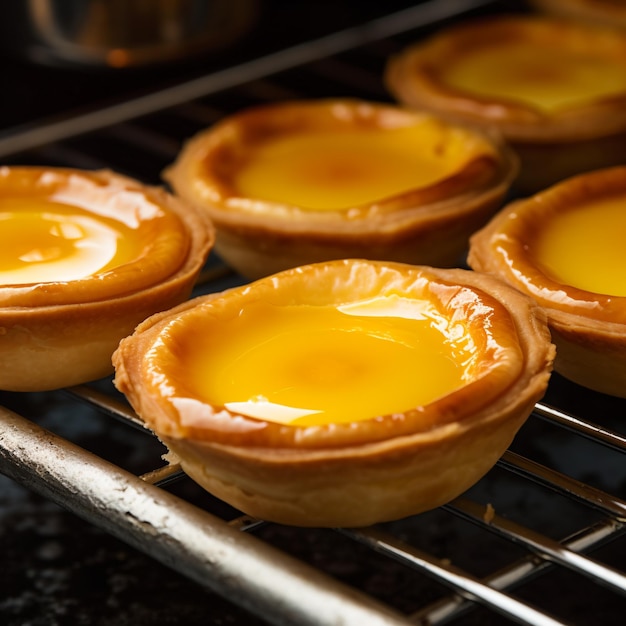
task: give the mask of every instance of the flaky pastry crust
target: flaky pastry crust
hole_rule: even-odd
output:
[[[555,370],[567,378],[590,389],[626,398],[626,297],[595,293],[564,284],[546,275],[529,254],[528,249],[536,233],[541,231],[542,221],[557,213],[579,206],[582,201],[606,198],[616,194],[626,195],[626,167],[616,167],[580,175],[567,180],[527,199],[511,203],[471,238],[468,264],[475,270],[496,275],[535,300],[546,311],[553,341],[557,347]]]
[[[205,214],[187,206],[160,188],[150,187],[112,172],[38,167],[1,167],[0,172],[0,202],[10,210],[12,199],[43,199],[74,205],[100,219],[121,223],[132,228],[141,243],[141,250],[133,259],[105,271],[74,280],[0,285],[0,389],[15,391],[39,391],[77,384],[109,375],[113,371],[111,356],[121,338],[131,333],[139,322],[158,311],[167,309],[187,299],[213,243],[213,229]]]
[[[480,479],[496,463],[547,387],[554,355],[543,311],[530,299],[494,277],[460,269],[442,269],[363,260],[341,260],[295,268],[236,289],[195,299],[143,322],[133,335],[123,340],[112,358],[116,367],[115,384],[147,424],[179,458],[185,471],[205,489],[252,516],[288,524],[308,526],[360,526],[410,515],[448,502]],[[186,331],[198,334],[201,324],[210,324],[211,316],[229,316],[257,298],[267,298],[273,303],[338,304],[397,292],[436,303],[480,344],[477,369],[466,385],[424,406],[409,408],[403,413],[376,416],[356,422],[301,427],[252,418],[200,401],[187,386],[180,342]]]
[[[174,164],[165,171],[164,177],[184,200],[207,211],[217,229],[216,250],[230,265],[247,278],[253,279],[304,264],[342,258],[367,258],[443,266],[457,266],[466,251],[469,234],[479,228],[500,206],[518,169],[517,159],[496,135],[453,125],[428,115],[409,111],[393,106],[353,100],[322,100],[286,102],[253,108],[227,118],[188,141]],[[269,138],[306,132],[382,128],[396,129],[421,124],[429,125],[441,134],[441,150],[445,151],[461,134],[467,147],[476,154],[458,171],[435,183],[361,205],[329,211],[319,210],[242,196],[232,184],[233,173],[251,149]]]
[[[626,158],[626,91],[592,99],[554,110],[543,110],[519,99],[482,95],[454,88],[442,79],[445,69],[472,51],[492,46],[501,48],[522,43],[530,49],[545,50],[545,68],[549,71],[551,60],[564,50],[582,59],[592,54],[623,66],[626,73],[626,33],[548,17],[510,15],[478,19],[454,25],[410,46],[389,60],[385,73],[385,80],[389,90],[400,103],[446,116],[453,120],[478,126],[498,129],[520,157],[520,174],[514,185],[522,192],[536,192],[567,177],[586,171],[621,164]],[[560,61],[556,71],[564,71]]]

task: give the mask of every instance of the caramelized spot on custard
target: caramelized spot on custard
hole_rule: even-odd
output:
[[[626,195],[616,197],[595,200],[567,210],[555,212],[543,225],[529,245],[529,253],[544,273],[554,281],[593,293],[626,297]]]
[[[481,96],[524,102],[547,112],[574,106],[622,93],[626,90],[626,69],[623,63],[612,62],[606,56],[596,55],[591,48],[583,54],[564,49],[546,48],[530,42],[525,43],[478,47],[455,59],[444,68],[442,76],[444,81],[454,88]]]
[[[76,280],[97,274],[131,261],[139,255],[143,242],[133,234],[132,229],[118,221],[94,215],[78,207],[39,198],[0,198],[0,284],[22,284]]]
[[[396,128],[374,127],[345,130],[288,133],[271,136],[252,147],[233,175],[233,185],[238,195],[315,210],[334,210],[355,207],[433,185],[457,173],[473,159],[490,151],[487,145],[481,145],[461,129],[448,128],[429,119],[415,125]]]
[[[232,412],[264,420],[299,426],[353,422],[377,416],[403,412],[411,408],[425,405],[461,387],[471,380],[475,346],[471,336],[427,302],[400,296],[387,296],[344,306],[274,305],[260,299],[241,309],[238,315],[216,321],[208,328],[197,328],[187,334],[178,354],[188,376],[186,383],[198,398],[212,406],[223,406]]]

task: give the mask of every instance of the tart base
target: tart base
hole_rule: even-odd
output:
[[[186,300],[189,296],[193,285],[188,282],[176,282],[157,287],[150,293],[142,292],[107,302],[36,308],[27,311],[0,309],[0,389],[10,391],[45,391],[83,383],[110,375],[113,371],[111,356],[122,338],[132,333],[138,323],[158,311],[168,309]]]
[[[313,452],[290,459],[289,454],[256,449],[249,450],[197,441],[164,438],[163,443],[178,456],[184,471],[206,490],[247,514],[257,518],[295,526],[313,527],[358,527],[399,519],[441,506],[466,491],[490,470],[510,444],[515,434],[530,413],[534,403],[526,401],[511,408],[511,416],[498,415],[475,428],[451,425],[425,443],[421,437],[406,437],[403,442],[381,443],[332,457]]]
[[[511,139],[510,144],[520,159],[520,172],[513,184],[514,190],[520,194],[529,195],[543,190],[575,175],[619,165],[626,162],[626,131],[607,136],[568,142],[515,141]]]
[[[549,312],[552,341],[558,347],[554,368],[556,372],[573,382],[586,388],[616,397],[626,398],[626,327],[618,325],[603,330],[577,325],[577,320],[569,319],[560,312]]]
[[[469,236],[484,225],[501,206],[507,189],[503,187],[486,192],[477,202],[470,199],[459,199],[459,205],[452,206],[442,202],[438,215],[407,228],[399,233],[378,232],[374,235],[363,233],[353,237],[347,232],[344,237],[334,237],[330,234],[318,233],[299,233],[295,234],[271,232],[263,233],[249,231],[244,227],[223,223],[219,224],[215,244],[215,251],[227,264],[249,280],[254,280],[298,266],[347,258],[361,258],[446,268],[461,267],[468,249]]]

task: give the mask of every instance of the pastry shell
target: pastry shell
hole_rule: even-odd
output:
[[[531,4],[538,10],[552,15],[576,20],[591,24],[597,24],[612,27],[626,28],[626,6],[622,0],[531,0]]]
[[[466,253],[469,234],[479,228],[500,207],[517,171],[517,159],[494,133],[464,128],[429,115],[406,110],[396,106],[352,100],[323,100],[284,102],[246,110],[227,118],[187,141],[175,163],[163,174],[176,193],[186,201],[207,211],[216,227],[216,251],[230,266],[251,280],[299,265],[341,258],[365,258],[425,264],[444,267],[458,265]],[[393,131],[404,128],[423,129],[423,141],[408,138],[426,158],[439,162],[466,150],[468,156],[458,169],[433,182],[349,207],[337,206],[336,210],[321,210],[278,201],[249,197],[239,191],[233,181],[234,174],[258,146],[272,140],[307,133]]]
[[[187,206],[161,189],[153,188],[109,171],[84,171],[73,169],[9,166],[0,168],[0,210],[14,211],[14,204],[44,201],[72,207],[95,222],[112,224],[138,241],[133,256],[100,272],[72,279],[0,284],[0,389],[15,391],[40,391],[87,382],[113,373],[111,357],[121,338],[131,333],[139,322],[156,312],[169,308],[187,299],[212,245],[214,232],[206,215]]]
[[[529,50],[541,51],[541,67],[525,69],[526,78],[534,71],[540,81],[556,81],[559,75],[566,75],[568,64],[564,59],[571,57],[571,67],[578,67],[584,59],[616,64],[626,73],[626,33],[606,28],[598,28],[567,20],[542,16],[505,15],[477,19],[448,27],[410,46],[389,60],[385,73],[385,81],[389,90],[400,103],[448,117],[453,120],[486,128],[497,128],[520,157],[520,174],[514,185],[518,192],[533,193],[575,174],[620,164],[626,160],[626,89],[617,89],[615,93],[583,99],[555,108],[543,108],[519,97],[487,95],[452,86],[445,78],[449,69],[472,53],[491,48],[493,57],[502,59],[508,48],[523,45]]]
[[[554,354],[543,312],[532,300],[494,277],[460,269],[443,269],[367,260],[336,260],[292,269],[226,292],[198,298],[144,321],[133,335],[123,340],[113,357],[116,370],[114,383],[149,426],[179,459],[184,470],[205,489],[249,515],[286,524],[305,526],[361,526],[411,515],[444,504],[474,484],[496,463],[546,390]],[[234,314],[263,297],[276,306],[297,304],[320,305],[351,303],[391,294],[403,294],[436,305],[479,344],[475,372],[465,385],[429,403],[396,413],[340,424],[297,426],[251,418],[199,399],[187,383],[184,344],[186,332],[197,338],[213,319]]]
[[[565,377],[587,388],[619,397],[626,397],[626,297],[595,293],[563,283],[545,273],[532,256],[533,240],[550,217],[574,209],[583,202],[615,197],[626,198],[626,167],[616,167],[580,175],[567,180],[527,199],[511,203],[486,226],[472,237],[468,262],[473,269],[497,275],[514,287],[535,299],[546,312],[553,342],[558,347],[554,370]],[[606,223],[607,232],[617,226]]]

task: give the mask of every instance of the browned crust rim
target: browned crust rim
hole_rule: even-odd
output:
[[[621,0],[531,0],[531,4],[537,9],[558,16],[598,23],[609,26],[617,26],[622,27],[626,26],[626,7]]]
[[[162,174],[178,195],[187,201],[205,209],[217,227],[239,232],[265,232],[288,236],[296,234],[323,241],[359,239],[380,234],[389,239],[407,234],[430,220],[438,220],[450,214],[472,212],[478,198],[488,196],[496,189],[507,189],[519,171],[517,158],[497,133],[464,128],[469,138],[473,137],[489,146],[489,152],[470,161],[462,170],[435,184],[362,206],[334,211],[317,211],[286,205],[233,197],[228,184],[212,174],[206,188],[202,179],[206,176],[202,164],[223,157],[224,145],[243,147],[268,133],[291,128],[313,127],[382,126],[397,126],[408,120],[434,119],[445,128],[463,128],[427,114],[415,112],[398,106],[347,99],[326,99],[310,101],[292,101],[252,108],[232,116],[196,135],[187,142],[176,161]]]
[[[183,323],[184,313],[197,305],[193,300],[169,312],[152,317],[139,326],[134,335],[122,341],[113,358],[116,371],[115,384],[128,398],[138,413],[156,433],[163,437],[245,448],[250,450],[249,454],[270,455],[278,459],[300,454],[307,450],[307,454],[360,454],[354,451],[363,446],[393,446],[390,441],[410,437],[427,442],[475,427],[487,420],[505,420],[511,417],[511,408],[541,395],[549,377],[554,356],[544,314],[533,301],[494,277],[458,269],[447,270],[359,260],[341,260],[287,271],[265,280],[277,282],[283,279],[326,269],[331,272],[338,270],[337,280],[356,268],[399,272],[411,276],[427,276],[431,280],[451,286],[462,286],[479,293],[486,302],[496,301],[501,332],[505,334],[505,341],[517,343],[519,367],[507,372],[508,379],[499,383],[485,377],[436,402],[425,421],[421,410],[342,425],[306,427],[289,427],[235,415],[219,408],[212,428],[198,428],[183,426],[179,413],[168,400],[163,398],[155,386],[150,366],[145,357],[169,323]],[[222,431],[216,430],[220,420],[230,421]],[[218,293],[207,298],[219,298]]]
[[[558,212],[566,211],[590,200],[626,194],[626,166],[618,166],[575,176],[529,198],[512,203],[500,211],[486,226],[471,237],[468,264],[476,270],[495,273],[535,299],[540,305],[549,311],[549,318],[570,328],[594,325],[598,322],[602,323],[606,332],[618,335],[623,333],[626,322],[626,297],[606,295],[590,292],[557,282],[543,273],[529,256],[526,244],[541,227],[541,219]]]

